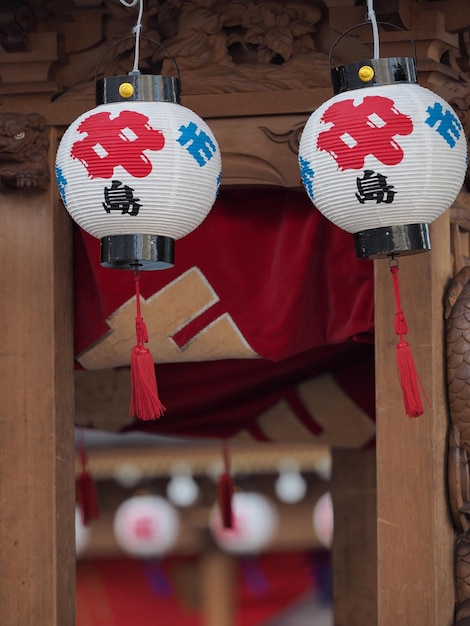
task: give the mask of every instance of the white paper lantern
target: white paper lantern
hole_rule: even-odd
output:
[[[209,520],[209,526],[213,537],[219,547],[228,552],[236,554],[249,554],[262,552],[270,543],[277,530],[278,524],[278,516],[276,508],[268,498],[256,493],[235,493],[232,498],[233,524],[232,528],[223,528],[219,506],[213,507]]]
[[[322,545],[327,548],[331,547],[333,541],[334,521],[334,516],[333,503],[331,494],[328,492],[321,496],[314,506],[312,521],[316,536]]]
[[[280,464],[279,471],[279,475],[275,482],[275,491],[277,496],[282,502],[289,503],[297,503],[303,499],[307,491],[307,484],[305,479],[301,474],[297,462],[288,460]]]
[[[354,235],[357,256],[374,258],[395,253],[411,253],[430,248],[427,226],[451,205],[461,188],[467,165],[466,139],[461,123],[450,105],[434,93],[416,84],[414,61],[408,58],[373,59],[332,69],[332,79],[335,96],[318,108],[307,121],[299,146],[299,162],[303,184],[312,202],[333,223]]]
[[[167,485],[166,493],[169,499],[175,506],[184,507],[189,507],[195,503],[199,495],[199,488],[191,473],[190,468],[184,465],[180,465],[173,470],[172,475]]]
[[[147,558],[162,556],[170,551],[177,541],[179,530],[179,517],[177,511],[163,497],[147,495],[141,495],[127,499],[118,508],[114,517],[113,526],[115,538],[119,546],[126,552],[136,557]]]
[[[56,178],[63,202],[74,221],[86,231],[101,240],[102,248],[101,263],[108,267],[128,269],[138,264],[139,269],[161,269],[172,266],[174,241],[190,233],[203,221],[215,201],[221,176],[221,160],[219,147],[209,127],[197,114],[179,104],[179,82],[176,78],[132,74],[103,79],[97,83],[97,107],[85,113],[72,123],[61,140],[56,159]]]

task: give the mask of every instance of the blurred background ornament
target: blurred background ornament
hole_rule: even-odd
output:
[[[178,539],[179,531],[179,515],[172,505],[162,497],[153,495],[138,495],[125,500],[118,508],[114,516],[113,527],[115,538],[119,546],[130,555],[137,558],[153,558],[165,555],[172,549]]]
[[[234,554],[256,554],[262,552],[267,548],[277,532],[278,524],[278,513],[276,507],[266,496],[252,492],[248,493],[236,492],[232,498],[233,521],[232,528],[224,527],[219,506],[212,507],[209,519],[209,528],[215,541],[221,549]]]
[[[173,467],[171,473],[171,477],[167,485],[166,491],[168,499],[176,506],[183,507],[188,507],[194,504],[198,498],[199,494],[199,488],[191,473],[190,467],[184,463],[180,463]]]
[[[327,548],[331,548],[333,542],[334,520],[334,516],[333,503],[331,495],[328,491],[319,498],[314,507],[312,520],[315,533],[320,543]]]
[[[286,459],[279,465],[279,475],[275,483],[275,491],[278,498],[285,503],[297,503],[303,499],[307,491],[307,485],[306,481],[300,473],[298,463],[293,459]]]

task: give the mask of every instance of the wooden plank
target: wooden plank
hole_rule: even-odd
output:
[[[73,414],[73,364],[71,298],[71,247],[69,218],[58,200],[58,195],[52,182],[49,192],[40,193],[11,192],[1,194],[0,227],[2,242],[0,249],[0,282],[2,296],[0,300],[0,503],[0,622],[6,626],[72,626],[75,622],[74,469]]]
[[[235,626],[235,599],[234,595],[235,583],[235,563],[233,557],[214,548],[208,548],[201,560],[201,579],[202,615],[202,626]]]
[[[447,626],[453,622],[454,595],[453,584],[453,535],[446,506],[445,467],[447,419],[444,362],[442,298],[451,270],[449,215],[445,214],[431,228],[432,252],[400,259],[401,304],[409,325],[408,341],[412,347],[420,376],[432,406],[420,417],[412,420],[405,415],[397,377],[395,356],[394,313],[393,289],[387,260],[375,262],[376,359],[377,389],[377,483],[378,515],[378,626]]]
[[[333,449],[332,493],[334,510],[334,538],[332,550],[333,561],[334,609],[335,624],[339,626],[375,626],[377,622],[377,554],[376,531],[376,477],[375,450],[349,450]]]

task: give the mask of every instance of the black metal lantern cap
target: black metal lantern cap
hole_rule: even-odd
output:
[[[96,105],[119,102],[123,103],[131,101],[162,102],[172,102],[178,104],[180,103],[181,84],[179,78],[169,76],[142,74],[139,72],[131,72],[130,74],[124,75],[107,77],[97,80],[96,85]]]
[[[331,69],[331,81],[335,95],[348,91],[364,88],[402,83],[417,83],[416,64],[414,58],[408,57],[392,57],[390,58],[381,58],[355,62],[345,65],[336,67]]]
[[[419,223],[418,224],[398,225],[369,229],[354,233],[354,239],[356,254],[357,258],[379,259],[388,256],[397,255],[401,256],[415,254],[427,251],[431,249],[428,225]]]
[[[131,270],[158,270],[171,268],[174,264],[174,239],[164,236],[145,234],[110,235],[101,239],[101,265],[105,268]]]

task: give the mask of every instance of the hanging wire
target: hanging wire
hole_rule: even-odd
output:
[[[129,8],[135,7],[139,2],[139,9],[138,18],[136,23],[132,30],[132,31],[135,36],[135,44],[134,65],[132,70],[129,74],[136,73],[140,73],[139,68],[140,39],[142,27],[143,5],[143,0],[119,0],[121,4]]]
[[[373,0],[367,0],[367,5],[368,9],[367,20],[371,22],[373,34],[374,51],[373,56],[374,60],[379,58],[379,38],[378,25],[373,5]]]

